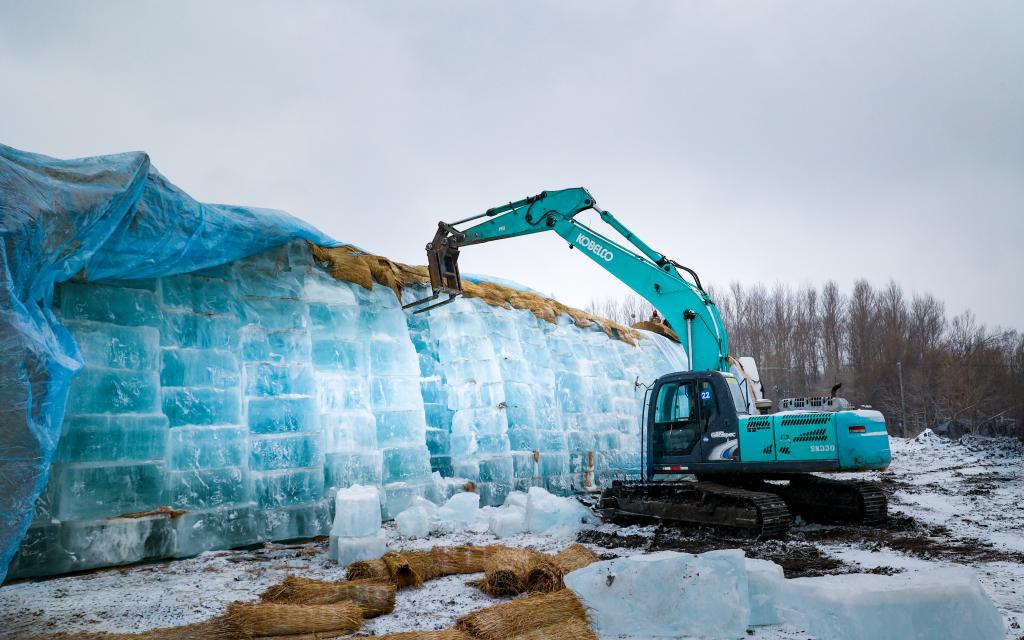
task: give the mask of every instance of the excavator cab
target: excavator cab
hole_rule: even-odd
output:
[[[740,414],[747,414],[747,403],[735,378],[730,374],[714,371],[688,371],[670,374],[659,378],[653,386],[646,413],[646,467],[647,475],[692,473],[696,465],[713,462],[738,460],[737,434]]]

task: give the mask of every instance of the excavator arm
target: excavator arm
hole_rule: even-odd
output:
[[[591,195],[583,187],[556,191],[549,191],[490,209],[481,214],[451,223],[440,222],[434,240],[426,246],[432,291],[431,297],[406,304],[406,308],[420,307],[417,313],[449,303],[463,292],[457,263],[461,247],[548,231],[554,232],[651,303],[685,342],[692,369],[729,371],[728,339],[716,306],[702,286],[696,273],[657,252],[635,235],[610,213],[599,208]],[[578,214],[589,209],[596,211],[602,220],[624,237],[635,249],[623,246],[576,220]],[[459,227],[482,218],[489,219],[465,228]],[[681,275],[680,270],[686,272],[692,281]]]

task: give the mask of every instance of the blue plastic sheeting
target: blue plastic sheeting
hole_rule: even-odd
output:
[[[177,188],[151,166],[148,155],[138,152],[63,161],[0,145],[0,376],[0,581],[33,518],[36,499],[47,484],[50,464],[60,434],[70,379],[83,364],[77,345],[50,309],[55,284],[74,278],[89,280],[152,278],[190,272],[227,263],[298,238],[328,246],[340,244],[313,227],[281,211],[199,203]]]

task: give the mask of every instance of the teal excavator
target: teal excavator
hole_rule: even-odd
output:
[[[886,520],[887,496],[877,484],[861,480],[823,478],[820,474],[885,470],[891,459],[884,417],[878,411],[851,409],[845,400],[833,396],[784,400],[782,412],[767,413],[772,403],[766,399],[752,358],[730,358],[727,334],[716,306],[695,272],[650,247],[607,211],[601,209],[585,188],[543,192],[452,223],[440,222],[435,238],[426,246],[432,296],[404,305],[418,313],[450,303],[463,293],[458,262],[461,247],[552,230],[651,303],[678,336],[688,356],[689,370],[663,375],[646,389],[641,420],[640,480],[615,481],[599,496],[598,511],[607,518],[621,520],[644,519],[709,526],[763,538],[786,532],[794,514],[811,521],[874,524]],[[629,249],[576,220],[577,215],[590,209],[636,249]],[[486,218],[470,227],[459,227]]]

